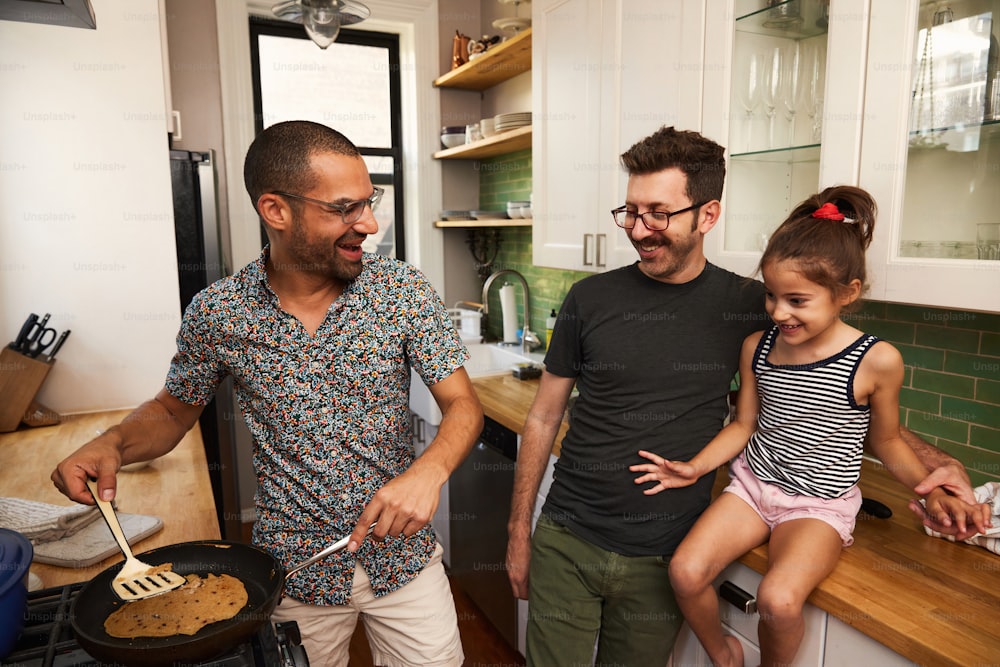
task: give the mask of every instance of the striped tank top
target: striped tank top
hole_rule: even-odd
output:
[[[760,480],[776,485],[787,493],[824,498],[837,498],[851,489],[859,479],[863,442],[868,430],[870,417],[869,406],[855,403],[854,378],[861,359],[879,338],[865,334],[839,353],[829,358],[808,365],[773,365],[766,360],[779,332],[775,327],[764,333],[754,353],[753,365],[760,405],[757,427],[745,450],[745,460],[752,471]]]

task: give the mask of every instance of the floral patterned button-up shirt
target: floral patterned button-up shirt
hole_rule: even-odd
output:
[[[166,385],[172,395],[189,404],[207,404],[226,375],[234,378],[237,399],[254,440],[253,460],[258,482],[253,542],[275,555],[288,568],[351,532],[364,507],[380,487],[406,470],[414,459],[409,404],[410,367],[429,385],[454,373],[469,358],[439,296],[418,270],[398,260],[365,253],[362,272],[333,303],[317,332],[311,336],[296,318],[283,311],[266,278],[267,247],[259,259],[236,274],[211,285],[196,296],[184,315]],[[355,561],[361,562],[377,596],[400,588],[419,573],[433,554],[435,536],[428,526],[409,538],[388,538],[382,543],[367,539],[355,555],[344,550],[291,576],[285,593],[305,603],[329,605],[349,602]]]

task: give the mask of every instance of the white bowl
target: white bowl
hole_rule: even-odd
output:
[[[519,210],[521,218],[528,219],[532,219],[532,211],[530,206],[521,206]]]
[[[508,206],[506,210],[509,217],[513,219],[518,219],[522,217],[520,211],[520,207],[514,207]]]
[[[460,134],[456,133],[444,134],[441,135],[441,139],[442,143],[445,148],[451,148],[465,144],[465,135],[464,132]]]

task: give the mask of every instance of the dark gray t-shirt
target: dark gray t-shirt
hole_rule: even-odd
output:
[[[709,264],[697,278],[685,284],[667,284],[648,278],[634,265],[589,277],[573,285],[563,304],[545,360],[547,371],[559,376],[575,378],[578,394],[543,513],[601,548],[629,556],[670,555],[708,504],[715,475],[707,475],[691,486],[646,496],[628,466],[646,461],[636,454],[642,448],[675,460],[690,460],[720,429],[727,412],[727,395],[738,365],[741,342],[751,333],[771,324],[764,308],[763,285]]]

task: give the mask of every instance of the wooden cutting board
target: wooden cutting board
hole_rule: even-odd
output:
[[[34,546],[33,562],[72,568],[81,568],[90,566],[121,551],[105,522],[97,520],[71,536],[58,540]],[[163,525],[161,518],[153,516],[119,513],[118,516],[127,539],[134,552],[139,554],[143,549],[137,548],[137,543],[162,529]]]

